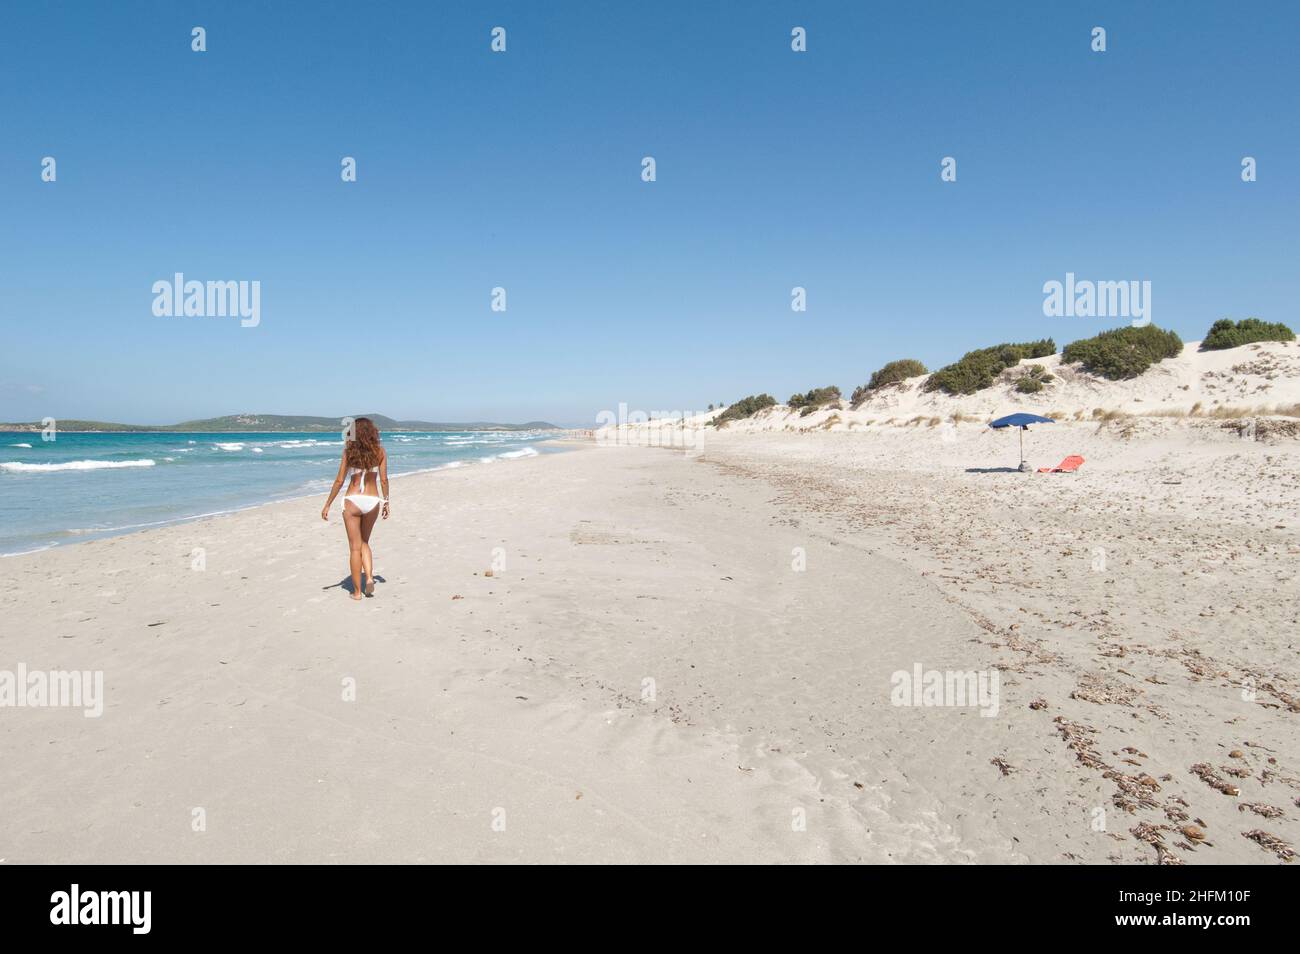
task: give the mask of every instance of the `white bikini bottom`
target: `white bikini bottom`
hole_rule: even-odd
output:
[[[375,509],[380,504],[384,502],[382,498],[377,496],[357,494],[343,496],[343,502],[351,501],[363,515]]]

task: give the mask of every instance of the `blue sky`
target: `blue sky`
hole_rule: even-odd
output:
[[[0,34],[6,80],[0,95],[0,320],[8,343],[0,360],[0,420],[79,417],[157,424],[238,411],[589,423],[602,408],[692,409],[766,390],[777,397],[831,383],[850,390],[888,359],[914,356],[935,367],[984,344],[1053,336],[1059,345],[1122,322],[1042,315],[1042,284],[1050,279],[1151,280],[1153,321],[1194,341],[1220,316],[1299,322],[1300,9],[1293,3],[668,3],[154,3],[9,5]],[[220,319],[154,317],[152,283],[180,271],[193,280],[260,280],[263,304],[257,329]],[[808,29],[808,53],[789,50],[794,25]],[[942,157],[958,159],[958,182],[940,182]],[[341,157],[357,158],[358,182],[340,181]],[[508,52],[491,53],[489,31],[506,27]],[[190,29],[206,27],[208,52],[191,52]],[[57,182],[40,181],[41,157],[57,158]],[[1259,181],[1241,182],[1240,160],[1257,158]],[[807,288],[808,311],[791,312],[790,289]],[[507,288],[508,311],[490,311],[491,288]],[[1108,52],[1091,52],[1090,30],[1106,27]],[[658,182],[640,181],[644,155],[656,157]]]

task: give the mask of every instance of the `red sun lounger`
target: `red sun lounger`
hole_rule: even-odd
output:
[[[1082,456],[1074,455],[1066,457],[1057,467],[1051,468],[1040,468],[1037,473],[1074,473],[1085,462]]]

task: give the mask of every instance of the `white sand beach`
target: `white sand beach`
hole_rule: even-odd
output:
[[[784,411],[708,434],[693,452],[572,442],[570,452],[414,476],[393,482],[393,518],[375,531],[377,597],[356,604],[337,585],[348,573],[341,525],[319,521],[320,499],[305,500],[1,561],[4,668],[103,671],[105,703],[99,719],[65,707],[0,709],[0,857],[10,862],[779,862],[1278,863],[1300,839],[1300,665],[1297,660],[1300,451],[1292,421],[1244,429],[1221,417],[1069,417],[1026,434],[1026,454],[1040,467],[1077,452],[1088,461],[1076,475],[1015,474],[1017,436],[968,422],[945,426],[845,422],[883,415],[869,407],[824,429],[829,410],[801,419]],[[999,673],[997,709],[892,704],[891,674],[916,668]]]
[[[1263,929],[1289,919],[1276,879],[1300,853],[1300,277],[1296,267],[1297,3],[1225,3],[441,4],[400,0],[381,7],[125,3],[100,16],[79,3],[12,4],[4,26],[14,90],[4,109],[5,360],[0,361],[0,873],[15,865],[5,936],[238,936],[340,932],[311,905],[345,894],[359,934],[408,907],[356,865],[925,865],[923,886],[896,869],[869,901],[908,926],[996,920],[1024,935]],[[1053,865],[1025,888],[979,868]],[[965,866],[956,889],[932,890],[936,866]],[[227,891],[228,865],[259,866],[244,888]]]

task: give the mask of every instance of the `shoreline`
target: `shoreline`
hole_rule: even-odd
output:
[[[30,549],[0,553],[0,560],[28,555],[62,547],[74,546],[96,540],[109,539],[192,522],[199,520],[243,513],[278,503],[291,502],[324,495],[324,491],[273,498],[237,508],[174,517],[141,525],[78,530],[66,529],[60,534],[79,536],[84,538],[61,541],[55,540]],[[389,474],[392,480],[457,468],[468,465],[524,458],[508,458],[498,456],[489,461],[479,457],[453,460],[436,466]],[[550,438],[529,446],[551,446],[564,444],[563,439]]]

